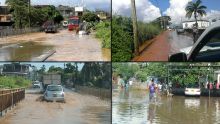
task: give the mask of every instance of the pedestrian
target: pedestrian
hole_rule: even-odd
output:
[[[193,38],[194,44],[197,40],[197,36],[198,30],[196,24],[194,24],[193,27]]]
[[[151,79],[151,84],[149,86],[149,99],[150,101],[157,96],[155,96],[156,89],[154,81],[154,79]]]

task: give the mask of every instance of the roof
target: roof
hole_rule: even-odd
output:
[[[187,21],[183,21],[182,23],[189,22],[195,22],[195,20],[185,20]],[[199,19],[201,20],[197,20],[198,22],[201,21],[210,22],[207,20]]]

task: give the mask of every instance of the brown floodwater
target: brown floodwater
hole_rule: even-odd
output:
[[[26,91],[26,95],[24,100],[17,104],[17,106],[6,114],[4,117],[0,118],[0,124],[91,124],[111,124],[111,102],[102,100],[90,95],[80,94],[67,89],[65,89],[65,103],[57,102],[48,102],[41,100],[42,94],[36,94],[34,90],[32,90]]]
[[[60,30],[59,32],[54,34],[41,32],[37,33],[32,33],[14,36],[10,36],[5,38],[0,38],[0,61],[41,61],[42,58],[45,58],[45,56],[49,56],[46,61],[110,61],[111,59],[111,53],[110,49],[102,49],[101,42],[99,39],[95,38],[94,34],[88,35],[76,35],[74,32],[66,30]],[[51,50],[56,52],[50,56]]]
[[[195,97],[197,98],[192,97],[178,96],[169,97],[165,96],[157,98],[155,102],[149,102],[149,95],[147,91],[128,91],[130,90],[124,91],[113,91],[112,110],[112,114],[113,124],[131,124],[135,123],[142,124],[219,124],[220,120],[220,98],[216,97]]]
[[[17,43],[19,44],[12,44],[2,45],[0,49],[0,61],[42,61],[43,58],[41,58],[42,54],[49,54],[47,53],[54,49],[52,45],[46,45],[41,43],[33,42],[29,41],[31,42]]]

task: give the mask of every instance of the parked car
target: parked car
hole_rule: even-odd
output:
[[[45,33],[56,33],[57,31],[57,27],[53,21],[49,21],[45,22],[43,26]]]
[[[48,85],[44,94],[44,99],[47,101],[59,101],[64,102],[65,101],[64,96],[64,90],[62,86],[61,85],[57,85],[53,84],[52,85]]]
[[[188,61],[207,62],[216,62],[220,61],[220,21],[218,21],[212,25],[205,30],[193,46],[188,47],[180,50],[180,53],[172,54],[174,55],[169,56],[169,61],[174,62],[183,62]]]
[[[68,21],[63,21],[63,26],[64,28],[68,27]]]
[[[201,94],[201,90],[198,84],[193,84],[195,85],[189,85],[186,87],[184,92],[186,96],[200,96]]]
[[[176,30],[177,34],[180,34],[185,32],[182,26],[176,26]]]

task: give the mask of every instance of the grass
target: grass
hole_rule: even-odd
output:
[[[22,77],[18,76],[0,76],[0,83],[1,87],[13,88],[17,88],[26,87],[30,86],[31,82],[31,81]]]

